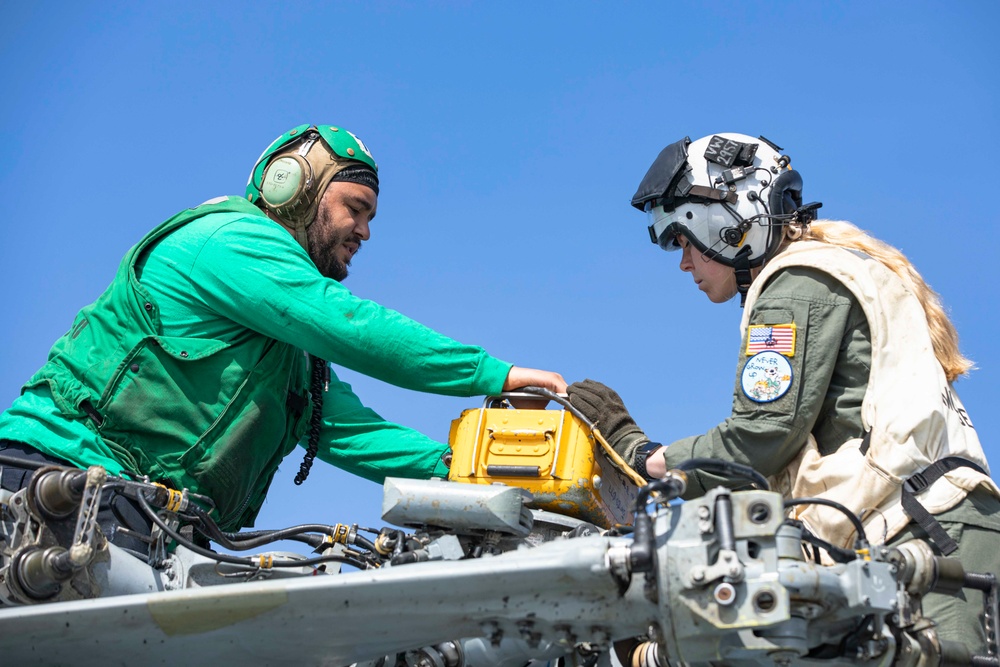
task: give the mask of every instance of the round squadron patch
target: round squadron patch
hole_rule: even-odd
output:
[[[775,401],[787,393],[792,383],[792,369],[788,358],[774,351],[765,351],[757,354],[748,359],[741,374],[741,383],[744,393],[750,400],[761,403],[765,403]]]

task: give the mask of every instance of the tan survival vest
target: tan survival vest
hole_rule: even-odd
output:
[[[836,452],[822,457],[812,434],[796,458],[771,480],[772,488],[789,497],[822,497],[841,503],[861,517],[869,543],[883,543],[903,529],[910,520],[902,505],[904,481],[946,457],[960,457],[981,466],[983,474],[968,466],[949,470],[923,489],[910,483],[916,498],[931,516],[952,508],[981,484],[1000,498],[1000,490],[988,474],[987,462],[975,429],[933,351],[925,313],[917,298],[889,268],[863,253],[823,243],[806,241],[796,242],[772,259],[750,286],[740,332],[745,334],[752,307],[771,276],[784,269],[796,266],[815,268],[834,277],[851,291],[863,309],[871,330],[872,360],[869,382],[861,410],[866,437],[847,440]],[[856,534],[851,522],[837,510],[816,504],[794,507],[792,516],[803,522],[810,531],[837,546],[851,548]]]

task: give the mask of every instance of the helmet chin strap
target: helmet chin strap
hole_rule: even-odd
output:
[[[745,246],[733,258],[733,263],[738,292],[741,298],[740,307],[744,307],[749,287],[752,282],[751,270],[749,257],[752,251],[750,246]]]
[[[307,254],[309,253],[308,232],[308,228],[312,221],[297,220],[294,224],[293,236],[299,244],[306,252]]]

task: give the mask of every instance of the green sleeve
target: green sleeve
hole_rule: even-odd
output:
[[[323,277],[305,252],[284,229],[264,218],[241,218],[220,226],[204,243],[191,270],[191,278],[208,308],[250,329],[291,344],[338,365],[408,389],[458,396],[499,393],[511,366],[487,354],[481,347],[462,344],[377,303],[356,297],[339,282]]]
[[[749,320],[750,324],[796,324],[796,336],[793,354],[788,359],[792,368],[792,383],[785,394],[771,402],[755,402],[742,391],[741,376],[748,359],[746,334],[741,344],[737,366],[732,414],[729,418],[704,434],[679,440],[671,444],[665,451],[667,468],[674,467],[682,461],[694,457],[715,458],[749,465],[765,476],[773,475],[785,467],[799,451],[825,411],[836,405],[828,400],[831,385],[839,375],[837,367],[845,352],[842,348],[851,338],[852,323],[860,310],[847,288],[826,274],[811,269],[791,268],[777,274],[763,290],[753,307]],[[697,497],[713,486],[727,484],[726,480],[704,473],[691,476],[687,497]],[[862,397],[867,383],[867,374],[854,382]]]
[[[375,412],[361,403],[348,384],[331,376],[329,389],[324,395],[322,432],[318,458],[337,467],[381,484],[388,476],[424,479],[432,477],[447,477],[448,471],[441,458],[448,447],[416,431],[385,420]]]

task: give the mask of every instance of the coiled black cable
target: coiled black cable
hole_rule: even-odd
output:
[[[308,476],[318,451],[322,418],[323,395],[325,390],[326,374],[329,370],[326,360],[310,355],[312,362],[312,374],[310,392],[312,404],[312,411],[307,448],[299,470],[294,479],[295,485],[301,485]]]

